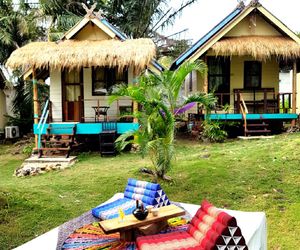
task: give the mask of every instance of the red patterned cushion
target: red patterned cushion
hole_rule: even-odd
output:
[[[207,201],[203,201],[200,208],[195,215],[192,220],[187,230],[188,233],[195,238],[195,240],[199,242],[200,247],[206,250],[220,249],[233,249],[246,250],[247,248],[245,241],[237,224],[236,219],[225,212],[218,209],[208,202]]]
[[[225,212],[218,209],[208,202],[207,201],[203,201],[200,208],[193,218],[186,232],[180,232],[157,235],[141,237],[137,238],[137,245],[139,250],[153,250],[186,249],[193,250],[191,249],[204,250],[225,250],[229,249],[238,250],[248,250],[240,229],[237,225],[236,219]]]
[[[137,239],[137,245],[138,249],[143,250],[160,250],[165,249],[163,250],[172,249],[176,250],[187,249],[191,250],[194,249],[198,249],[200,250],[198,243],[189,233],[185,232],[176,232],[172,233],[162,234],[149,236],[139,237]]]

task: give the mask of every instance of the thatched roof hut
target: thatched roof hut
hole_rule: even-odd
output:
[[[270,59],[273,55],[281,59],[292,59],[300,57],[300,45],[294,41],[289,38],[284,37],[264,36],[243,36],[241,37],[227,37],[223,38],[214,44],[211,48],[213,52],[217,55],[224,56],[253,56],[255,59],[264,60]]]
[[[137,70],[141,70],[150,64],[151,60],[155,57],[156,51],[155,45],[151,39],[146,39],[131,39],[123,41],[114,39],[99,41],[87,41],[65,40],[57,43],[53,42],[34,42],[16,50],[12,53],[6,64],[9,68],[15,68],[22,67],[23,69],[30,68],[57,68],[62,69],[66,68],[71,69],[85,67],[99,66],[118,67],[119,70],[130,66]]]

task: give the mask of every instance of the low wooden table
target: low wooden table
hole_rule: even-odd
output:
[[[138,228],[158,223],[161,227],[162,224],[167,224],[167,220],[175,217],[185,215],[185,210],[177,206],[172,204],[173,205],[166,206],[159,208],[158,216],[154,217],[151,212],[146,219],[142,221],[137,220],[132,214],[125,216],[123,221],[121,222],[119,218],[101,221],[100,226],[106,234],[120,232],[120,236],[121,240],[127,241],[131,241],[135,240],[135,232]]]

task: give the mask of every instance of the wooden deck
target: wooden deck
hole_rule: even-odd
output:
[[[246,117],[247,120],[274,120],[289,121],[293,120],[298,119],[298,114],[290,113],[276,113],[272,114],[247,114]],[[239,121],[243,120],[243,115],[241,114],[210,114],[209,117],[212,120],[224,120]]]
[[[103,126],[101,122],[97,123],[88,123],[68,122],[63,122],[59,123],[51,123],[51,125],[53,133],[58,134],[63,134],[67,133],[66,129],[62,130],[61,128],[65,127],[66,126],[76,125],[76,134],[79,135],[94,135],[92,134],[99,135],[102,131]],[[121,134],[125,133],[129,131],[134,131],[138,129],[139,125],[138,123],[117,123],[117,134]],[[48,128],[50,124],[45,124],[42,134],[46,134]],[[35,124],[34,127],[34,134],[38,134],[37,124]]]

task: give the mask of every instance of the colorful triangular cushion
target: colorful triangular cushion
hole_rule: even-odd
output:
[[[167,196],[160,186],[159,184],[152,183],[144,181],[141,181],[133,179],[128,179],[128,182],[124,192],[124,198],[122,198],[110,203],[96,207],[96,208],[92,209],[92,215],[103,220],[117,218],[119,213],[119,209],[122,209],[126,215],[131,214],[134,209],[135,209],[136,205],[135,200],[141,200],[145,206],[149,205],[153,205],[154,207],[158,207],[170,205],[170,202]]]
[[[236,219],[225,212],[216,208],[206,201],[203,201],[200,208],[192,219],[190,224],[184,234],[173,234],[169,233],[161,235],[156,235],[137,238],[137,245],[139,250],[160,249],[189,249],[194,250],[198,249],[205,250],[248,250],[247,246],[246,246],[244,237],[242,236],[240,228],[238,227]]]
[[[203,201],[200,208],[196,214],[193,218],[189,227],[187,231],[196,239],[198,239],[200,246],[206,249],[211,249],[206,247],[209,245],[215,249],[222,249],[235,250],[239,248],[244,250],[248,249],[246,245],[244,237],[242,235],[240,228],[238,227],[236,219],[225,212],[215,207],[207,201]],[[202,235],[200,239],[198,235]]]

